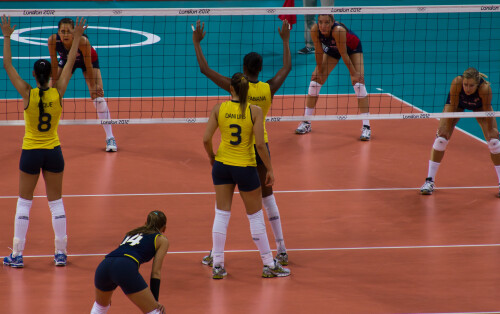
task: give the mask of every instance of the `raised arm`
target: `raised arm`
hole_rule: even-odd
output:
[[[272,186],[274,183],[274,176],[270,158],[264,138],[263,116],[262,109],[259,107],[254,105],[250,105],[251,114],[252,114],[253,127],[253,131],[255,140],[255,144],[257,151],[267,170],[266,175],[266,186]]]
[[[14,31],[16,24],[12,28],[10,25],[10,17],[3,16],[1,17],[1,21],[0,25],[4,39],[3,56],[3,65],[12,83],[23,99],[24,101],[28,101],[30,92],[31,86],[21,78],[16,70],[12,64],[12,57],[11,50],[10,37]]]
[[[290,32],[290,28],[289,24],[287,20],[283,20],[282,26],[281,30],[279,27],[278,30],[279,34],[282,39],[283,43],[283,67],[278,71],[274,77],[267,82],[270,86],[271,92],[272,97],[281,86],[290,72],[292,67],[291,60],[291,56],[289,44]]]
[[[215,160],[215,154],[213,151],[213,144],[212,139],[215,132],[218,127],[218,121],[217,117],[219,112],[220,104],[218,104],[212,109],[206,128],[203,138],[203,141],[204,147],[209,158],[211,164],[212,166]]]
[[[73,31],[73,42],[67,58],[67,61],[55,86],[58,90],[61,97],[63,97],[67,87],[69,81],[71,77],[72,71],[75,61],[77,52],[79,48],[80,39],[83,33],[87,27],[85,18],[76,19],[75,27]]]
[[[199,19],[196,23],[196,28],[192,25],[190,25],[194,28],[192,37],[197,59],[201,72],[221,88],[229,92],[230,92],[230,87],[231,79],[222,75],[210,68],[203,54],[200,43],[203,39],[206,34],[204,30],[204,23],[201,24]]]

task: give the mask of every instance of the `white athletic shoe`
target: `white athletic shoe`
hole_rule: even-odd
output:
[[[307,121],[303,121],[299,124],[298,128],[295,131],[296,134],[305,134],[311,132],[312,128],[311,127],[311,123]]]
[[[117,151],[117,147],[115,138],[113,137],[106,139],[106,152],[115,152]]]
[[[424,195],[430,195],[433,193],[435,184],[434,183],[434,182],[431,177],[427,178],[424,184],[422,186],[420,190],[421,194]]]
[[[361,141],[369,141],[371,137],[371,130],[370,126],[364,125],[363,124],[362,131],[360,138]]]

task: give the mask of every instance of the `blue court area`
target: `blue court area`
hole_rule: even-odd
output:
[[[201,45],[210,66],[227,77],[241,70],[243,56],[250,51],[256,51],[265,57],[261,80],[270,79],[282,65],[282,42],[277,31],[281,23],[277,16],[169,16],[165,17],[133,16],[88,17],[88,37],[98,53],[107,97],[150,97],[227,96],[226,92],[220,89],[199,72],[191,37],[191,25],[199,18],[206,23],[207,34]],[[360,37],[363,44],[366,82],[369,93],[389,93],[427,112],[441,112],[453,78],[472,65],[487,75],[493,89],[493,109],[498,112],[500,79],[500,12],[482,12],[477,13],[411,14],[385,14],[335,15],[336,19],[344,23]],[[12,41],[14,64],[24,79],[35,85],[31,74],[33,61],[41,57],[48,58],[47,38],[55,32],[60,17],[13,17],[12,21],[21,31],[18,40]],[[295,52],[304,47],[304,27],[303,16],[299,15],[291,33],[292,71],[277,95],[305,95],[315,64],[314,55],[300,55]],[[284,1],[170,1],[166,2],[89,2],[98,9],[157,8],[259,7],[280,7]],[[321,91],[322,94],[354,94],[345,64],[341,60]],[[74,2],[22,2],[22,8],[89,9],[89,3]],[[77,69],[66,94],[66,98],[86,98],[88,93],[81,71]],[[6,76],[5,71],[0,71],[0,99],[15,99],[19,96]],[[483,139],[482,133],[475,119],[462,119],[458,126]],[[486,4],[494,2],[484,1],[451,2],[446,1],[424,1],[418,5]],[[335,6],[363,6],[374,5],[374,1],[346,1],[336,0]],[[375,5],[415,5],[412,1],[387,1],[378,1]],[[7,9],[19,8],[21,4],[14,2],[2,2],[1,7]],[[299,108],[293,115],[303,115],[303,109]],[[370,112],[377,113],[376,103]],[[301,1],[296,1],[296,6],[302,6]],[[178,110],[184,110],[181,104]]]

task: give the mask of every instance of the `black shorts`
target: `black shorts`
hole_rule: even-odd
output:
[[[233,184],[237,184],[239,190],[245,192],[252,191],[260,187],[260,182],[258,174],[256,167],[243,167],[226,165],[220,162],[215,161],[213,165],[212,172],[213,185]]]
[[[260,157],[257,150],[256,146],[254,144],[254,147],[256,158],[257,165],[263,165],[262,159]],[[269,147],[267,142],[266,144],[267,150],[270,157],[270,152]]]
[[[325,49],[324,47],[324,52],[331,57],[336,58],[334,59],[340,60],[341,58],[341,56],[338,50],[336,49]],[[363,53],[363,51],[361,42],[360,40],[356,48],[354,49],[347,47],[347,52],[349,56],[350,56],[357,53]]]
[[[63,171],[65,166],[62,151],[60,146],[56,146],[55,148],[51,149],[33,149],[29,150],[23,149],[21,155],[19,166],[20,170],[29,174],[40,174],[40,169],[56,173],[59,173]]]
[[[83,72],[86,72],[86,67],[83,61],[78,61],[77,63],[76,61],[73,67],[72,72],[73,74],[77,68],[81,68]],[[66,59],[60,59],[58,63],[59,68],[63,68],[65,65],[67,61]],[[93,68],[97,69],[101,68],[99,66],[99,59],[96,59],[96,61],[92,63]]]
[[[143,290],[147,288],[147,284],[139,272],[138,263],[131,258],[125,256],[123,257],[107,257],[99,264],[96,270],[94,282],[97,289],[104,291],[114,291],[119,285],[125,294],[135,293]]]

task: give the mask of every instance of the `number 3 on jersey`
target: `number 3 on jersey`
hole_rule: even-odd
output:
[[[127,236],[124,240],[120,245],[123,245],[129,243],[130,246],[134,246],[140,243],[140,242],[143,237],[141,233],[140,233],[133,236]]]
[[[241,134],[242,130],[240,125],[236,124],[232,124],[228,126],[232,129],[234,128],[237,131],[230,134],[238,139],[235,141],[230,140],[230,144],[235,145],[239,145],[242,141]]]

